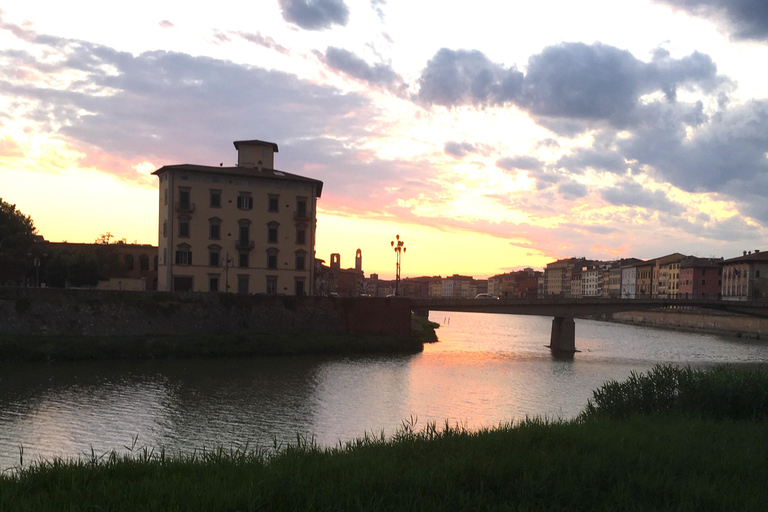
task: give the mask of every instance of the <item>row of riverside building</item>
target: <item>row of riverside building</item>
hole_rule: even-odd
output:
[[[259,140],[234,141],[237,157],[236,166],[168,165],[153,172],[159,181],[158,247],[121,244],[97,247],[97,256],[108,249],[118,261],[99,286],[117,289],[151,289],[179,291],[298,295],[379,296],[393,295],[438,298],[472,298],[482,293],[501,298],[565,297],[570,298],[716,298],[742,300],[768,297],[768,252],[746,251],[737,258],[701,258],[675,253],[648,260],[630,258],[613,261],[599,261],[568,257],[548,264],[543,272],[528,268],[483,279],[460,275],[405,278],[398,282],[378,279],[377,273],[364,278],[361,250],[357,249],[354,268],[342,269],[339,254],[332,254],[329,266],[315,255],[317,201],[322,194],[323,182],[273,168],[278,144]],[[56,252],[92,252],[93,244],[47,244],[27,281],[43,287],[39,270],[46,257]]]
[[[719,258],[702,258],[676,253],[648,260],[641,260],[633,258],[607,262],[575,258],[562,259],[549,264],[540,279],[538,292],[541,297],[559,296],[570,298],[621,298],[625,299],[646,298],[694,298],[736,300],[768,298],[768,252],[755,251],[743,251],[742,256],[729,259]]]
[[[768,252],[754,251],[743,251],[741,256],[729,259],[719,258],[703,258],[675,253],[647,260],[628,258],[612,261],[589,260],[583,257],[562,259],[548,264],[543,272],[527,268],[523,270],[496,275],[486,280],[478,280],[462,275],[406,278],[400,282],[399,295],[424,298],[472,298],[482,292],[501,298],[545,298],[549,297],[634,299],[639,298],[694,298],[735,300],[768,299]],[[384,296],[395,292],[395,281],[381,281],[375,273],[365,280],[361,272],[359,290],[366,295]]]

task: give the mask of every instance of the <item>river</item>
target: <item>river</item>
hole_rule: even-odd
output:
[[[572,359],[554,358],[548,349],[551,317],[432,312],[429,319],[441,324],[438,343],[426,345],[423,353],[414,355],[339,357],[277,357],[273,358],[27,363],[0,363],[0,471],[19,465],[23,448],[23,464],[58,456],[68,458],[148,447],[176,453],[221,447],[228,449],[265,447],[294,442],[298,435],[329,447],[367,434],[390,435],[406,421],[415,421],[417,430],[428,422],[457,424],[474,429],[535,416],[574,418],[584,407],[595,389],[608,380],[623,380],[633,371],[646,371],[660,362],[701,367],[722,363],[741,364],[768,363],[768,342],[576,319],[576,353]]]

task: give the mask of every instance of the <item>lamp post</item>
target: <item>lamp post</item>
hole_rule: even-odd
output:
[[[395,296],[399,296],[400,268],[401,270],[401,254],[407,250],[404,245],[404,241],[400,240],[399,235],[396,235],[396,241],[391,241],[391,246],[393,247],[396,254],[396,281]]]

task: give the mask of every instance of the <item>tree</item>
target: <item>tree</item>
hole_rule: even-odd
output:
[[[20,285],[24,283],[27,273],[34,266],[33,250],[36,238],[36,229],[31,218],[16,209],[16,205],[5,202],[0,197],[0,284]]]

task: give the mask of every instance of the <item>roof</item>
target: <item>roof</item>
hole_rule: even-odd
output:
[[[234,141],[233,143],[236,149],[239,150],[239,146],[242,145],[269,146],[275,153],[279,152],[277,144],[270,142],[258,140],[246,140],[242,141]]]
[[[174,171],[182,171],[221,175],[224,176],[237,176],[260,179],[267,179],[287,181],[301,182],[317,186],[316,197],[320,197],[322,192],[323,182],[321,181],[297,175],[274,169],[264,169],[260,170],[250,167],[236,167],[209,166],[190,164],[165,165],[151,174],[160,176],[159,175],[165,172]]]
[[[747,262],[768,261],[768,252],[757,250],[755,252],[738,257],[729,259],[722,262],[721,264],[730,264],[734,263]]]

